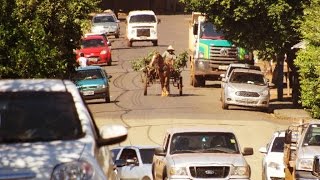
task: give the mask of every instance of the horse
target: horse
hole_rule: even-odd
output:
[[[149,65],[149,67],[154,67],[155,72],[157,77],[159,78],[161,86],[161,96],[167,96],[169,95],[169,91],[170,73],[170,67],[169,65],[157,51],[153,56]]]

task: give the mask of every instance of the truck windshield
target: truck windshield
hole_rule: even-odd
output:
[[[200,38],[205,39],[224,39],[224,36],[222,32],[216,30],[216,28],[213,24],[209,22],[204,22],[206,23],[202,23],[200,27]]]
[[[154,15],[143,14],[141,15],[135,15],[130,18],[129,23],[155,23],[156,21],[156,19]]]
[[[173,136],[171,141],[170,150],[170,154],[189,153],[239,153],[238,145],[235,137],[233,133],[217,132],[210,132],[212,133],[204,132],[192,132],[188,133],[178,133],[174,135]]]
[[[304,145],[315,146],[320,146],[320,125],[312,125],[309,127],[304,139]]]

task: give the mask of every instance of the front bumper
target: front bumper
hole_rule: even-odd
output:
[[[268,96],[252,97],[248,97],[238,96],[234,94],[230,95],[227,95],[225,98],[225,103],[228,105],[242,106],[251,107],[256,107],[267,108],[269,107],[269,103],[270,97]]]
[[[106,54],[104,55],[98,55],[86,56],[86,57],[88,60],[88,64],[91,65],[106,65],[110,62],[108,61],[111,61],[111,56],[110,54]]]

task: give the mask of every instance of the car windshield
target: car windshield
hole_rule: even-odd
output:
[[[104,39],[84,39],[86,40],[82,40],[81,43],[81,48],[88,48],[97,47],[101,47],[106,46],[103,40]]]
[[[97,16],[93,18],[93,23],[104,23],[111,22],[115,22],[115,20],[113,16],[109,15],[110,16]]]
[[[215,132],[210,133],[206,132],[202,133],[196,132],[198,133],[178,133],[174,135],[173,136],[171,141],[170,150],[170,154],[189,153],[239,153],[238,145],[235,137],[233,133]]]
[[[232,72],[230,76],[230,82],[233,83],[243,83],[247,84],[262,85],[266,85],[266,82],[264,80],[264,76],[261,74],[252,73],[244,72]]]
[[[147,149],[140,149],[140,154],[144,165],[145,164],[152,164],[153,160],[153,156],[155,152],[155,149],[153,148],[149,148]]]
[[[103,78],[103,77],[102,73],[100,69],[87,69],[85,70],[77,70],[72,79],[74,81],[88,80],[93,79],[99,79]]]
[[[320,146],[320,125],[311,125],[308,129],[307,133],[306,133],[304,141],[304,145],[315,146]]]
[[[65,92],[41,92],[19,91],[17,92],[0,92],[0,143],[32,142],[37,141],[67,140],[80,138],[83,134],[80,121],[74,103],[71,93]]]
[[[227,77],[229,77],[231,73],[234,69],[253,69],[261,71],[261,70],[259,66],[254,66],[248,65],[250,66],[241,67],[235,66],[231,66],[229,67]]]
[[[204,39],[223,39],[224,37],[223,33],[216,30],[215,26],[211,23],[207,22],[206,23],[202,23],[200,27],[200,37]]]
[[[273,142],[273,144],[271,148],[271,152],[283,152],[284,150],[284,137],[276,137]]]
[[[129,19],[129,23],[155,23],[156,21],[156,17],[153,15],[149,15],[143,14],[145,15],[137,15],[131,16],[130,21]]]

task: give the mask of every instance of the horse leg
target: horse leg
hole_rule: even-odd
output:
[[[165,96],[165,93],[164,89],[165,85],[165,81],[163,73],[159,73],[159,77],[161,86],[161,96]]]

